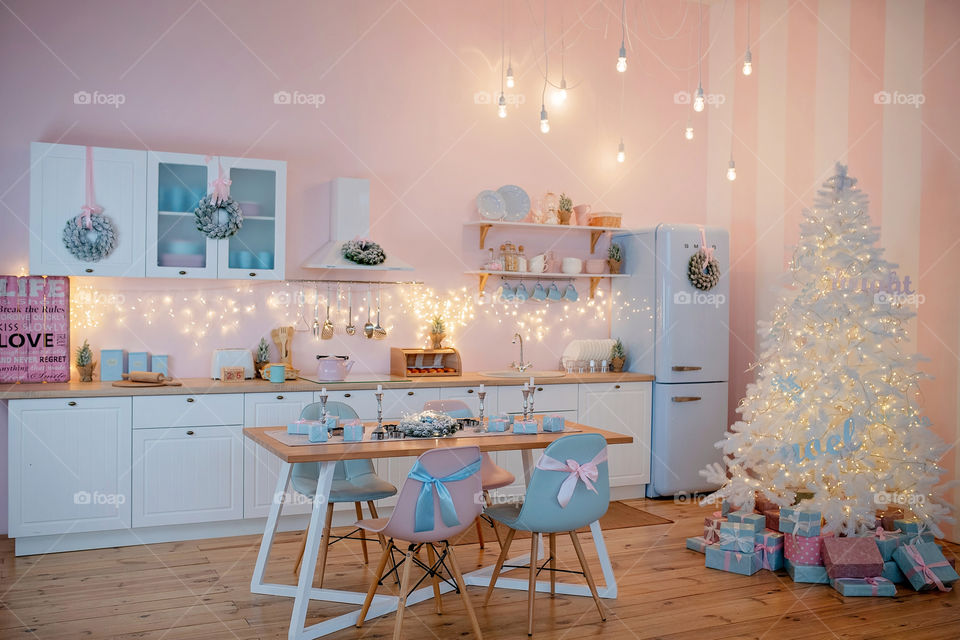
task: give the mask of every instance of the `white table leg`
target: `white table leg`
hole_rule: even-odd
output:
[[[292,613],[288,637],[292,640],[299,639],[305,628],[306,617],[318,556],[319,546],[321,542],[332,482],[335,462],[319,462],[319,471],[304,554]]]
[[[263,578],[278,525],[284,497],[291,474],[292,464],[282,461],[276,488],[259,550],[250,588],[252,593],[268,593],[264,588]]]

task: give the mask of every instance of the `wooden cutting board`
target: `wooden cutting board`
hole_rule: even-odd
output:
[[[112,382],[112,386],[117,387],[127,387],[131,388],[148,387],[177,386],[182,386],[182,383],[178,381],[150,382],[140,382],[125,380]]]

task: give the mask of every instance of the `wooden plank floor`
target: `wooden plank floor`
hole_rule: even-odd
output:
[[[794,584],[784,573],[761,572],[748,578],[703,567],[703,556],[684,549],[684,538],[700,534],[704,510],[688,504],[637,500],[629,503],[675,521],[670,524],[615,530],[605,534],[619,585],[619,599],[605,601],[611,613],[602,624],[590,598],[538,594],[535,637],[544,640],[599,638],[610,640],[653,638],[674,640],[765,639],[870,639],[953,640],[960,638],[960,599],[956,592],[919,594],[899,585],[897,598],[843,598],[828,586]],[[188,639],[285,639],[293,600],[251,594],[248,588],[260,536],[237,537],[14,558],[11,540],[0,540],[0,638],[67,639],[179,640]],[[470,591],[486,639],[525,637],[526,592],[498,590],[487,608],[482,607],[482,589],[471,586]],[[412,606],[405,620],[405,639],[436,639],[471,635],[456,594],[444,595],[445,615],[436,616],[432,601]],[[349,541],[332,547],[325,587],[365,590],[371,573],[361,563],[359,543]],[[293,584],[291,569],[300,533],[279,534],[267,579]],[[455,547],[463,571],[494,563],[498,549],[495,541],[482,550],[474,544]],[[391,637],[394,616],[369,621],[362,630],[348,629],[329,637],[339,640]],[[343,613],[350,607],[313,603],[307,620]],[[573,568],[576,561],[571,543],[557,540],[561,568]],[[582,540],[596,573],[600,572],[587,535]],[[371,565],[379,555],[371,542]],[[948,553],[955,556],[960,548],[948,544]]]

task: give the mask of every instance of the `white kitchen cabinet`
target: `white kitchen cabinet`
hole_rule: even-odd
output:
[[[650,479],[650,456],[652,387],[650,382],[616,383],[581,384],[579,388],[579,415],[578,422],[599,428],[632,436],[634,441],[629,444],[609,445],[608,450],[609,471],[611,487],[646,485]]]
[[[460,400],[466,403],[469,407],[473,416],[479,415],[479,396],[478,398],[479,385],[467,387],[444,387],[440,388],[440,400]],[[484,416],[487,417],[498,413],[498,387],[485,387],[484,410]]]
[[[535,385],[534,402],[535,413],[545,413],[569,411],[578,411],[578,384],[552,384],[550,385]],[[498,386],[498,398],[499,412],[507,414],[521,414],[523,410],[522,382],[520,386]]]
[[[195,394],[191,395],[139,396],[133,398],[133,429],[152,428],[164,428],[180,426],[202,426],[235,425],[244,424],[244,394]]]
[[[267,517],[271,505],[281,464],[279,458],[251,440],[245,438],[244,449],[244,485],[243,518]],[[244,394],[244,427],[273,426],[283,426],[298,419],[304,407],[313,402],[314,393],[307,392]],[[289,488],[283,511],[285,515],[296,513],[309,513],[312,503]]]
[[[14,537],[73,533],[128,528],[131,523],[131,398],[64,398],[51,399],[11,400],[9,404],[9,536]]]
[[[30,195],[30,274],[42,275],[143,277],[145,273],[144,256],[145,221],[144,214],[146,203],[145,184],[147,155],[146,151],[94,147],[92,151],[94,174],[94,190],[96,203],[103,208],[102,213],[113,221],[117,231],[117,245],[110,255],[98,262],[84,262],[74,257],[63,244],[62,237],[65,225],[81,213],[81,208],[86,202],[86,148],[82,146],[33,142],[31,146]]]
[[[133,432],[133,526],[138,527],[235,520],[243,518],[243,442],[242,426],[180,427],[165,429],[141,429]]]

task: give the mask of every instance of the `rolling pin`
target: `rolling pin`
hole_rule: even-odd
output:
[[[157,383],[162,383],[173,379],[164,375],[163,373],[159,372],[131,371],[133,372],[122,374],[123,379],[134,382]]]

